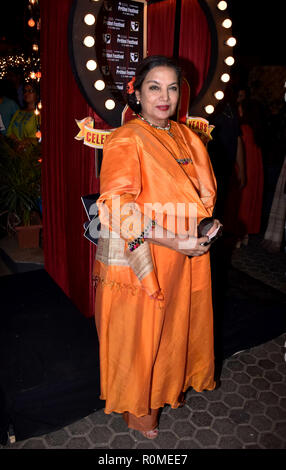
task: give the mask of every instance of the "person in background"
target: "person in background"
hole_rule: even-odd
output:
[[[215,215],[224,225],[224,232],[232,231],[232,223],[230,219],[236,218],[238,209],[238,202],[232,198],[233,190],[233,186],[242,189],[246,183],[245,162],[245,154],[244,147],[235,98],[233,85],[226,86],[224,99],[217,105],[214,115],[211,120],[211,124],[215,126],[212,132],[212,139],[208,144],[208,149],[211,160],[217,181],[217,199],[215,209]],[[230,206],[230,197],[232,200]]]
[[[36,134],[39,128],[39,117],[35,113],[36,105],[38,101],[38,94],[37,85],[33,82],[26,82],[24,89],[24,102],[25,104],[24,109],[17,110],[11,121],[7,131],[7,137],[10,137],[14,143],[16,150],[20,152],[25,150],[29,146],[37,144],[38,140]]]
[[[1,132],[4,136],[6,134],[11,120],[16,111],[20,108],[19,107],[15,101],[6,96],[6,92],[7,86],[6,82],[3,78],[1,81],[0,79],[0,114],[2,121],[2,127]]]
[[[281,100],[273,103],[271,107],[271,118],[268,122],[268,126],[267,130],[272,132],[269,134],[268,151],[266,163],[268,167],[268,183],[265,200],[268,204],[272,203],[270,209],[267,213],[267,221],[264,236],[262,243],[263,248],[270,252],[279,252],[282,250],[286,253],[286,102]],[[272,186],[276,182],[275,190],[272,190]]]
[[[275,191],[269,216],[268,223],[264,236],[262,243],[263,248],[272,253],[278,253],[283,249],[286,253],[286,155],[284,161],[277,183]]]
[[[1,134],[5,131],[5,127],[3,122],[1,114],[0,115],[0,134]]]
[[[262,230],[265,231],[268,225],[269,217],[278,180],[284,163],[286,144],[286,104],[284,100],[284,95],[281,99],[275,99],[268,106],[266,118],[266,123],[264,131],[265,139],[263,156],[264,172],[264,191],[262,217]]]
[[[8,69],[6,76],[8,82],[10,83],[9,96],[12,99],[18,104],[21,109],[25,106],[24,95],[25,80],[24,79],[23,73],[20,69],[16,67],[13,67]]]
[[[173,61],[163,56],[149,56],[139,65],[134,78],[128,83],[128,103],[136,114],[135,118],[112,133],[104,144],[100,183],[101,193],[98,200],[101,228],[94,268],[94,279],[96,288],[95,305],[95,317],[100,347],[101,399],[105,400],[105,413],[121,413],[128,427],[139,431],[149,440],[158,436],[159,411],[168,403],[173,409],[183,405],[185,392],[191,387],[198,392],[215,389],[213,341],[213,318],[209,250],[208,239],[218,231],[221,223],[213,218],[206,236],[197,236],[197,226],[204,219],[212,216],[216,195],[216,182],[206,148],[198,136],[186,126],[173,121],[180,94],[181,72]],[[180,225],[180,216],[173,208],[180,204],[187,210]],[[167,221],[176,223],[171,231]],[[189,213],[190,205],[196,209],[196,213]],[[107,214],[112,214],[111,226]],[[171,206],[167,215],[163,210]]]
[[[264,182],[262,151],[258,144],[259,140],[259,116],[256,105],[249,97],[249,93],[247,87],[241,87],[238,92],[237,97],[237,105],[245,152],[246,183],[240,192],[238,212],[238,240],[235,247],[239,248],[242,244],[246,246],[248,244],[249,234],[257,234],[260,232],[263,195],[263,180]]]
[[[226,86],[224,98],[217,104],[214,115],[210,119],[210,123],[215,126],[212,132],[212,139],[208,144],[208,150],[217,182],[217,199],[213,215],[224,224],[224,235],[214,245],[211,251],[212,288],[214,317],[214,343],[217,374],[221,370],[223,359],[223,333],[224,329],[223,314],[225,307],[225,293],[229,280],[229,268],[231,264],[231,260],[237,237],[234,228],[237,222],[239,197],[240,192],[246,182],[245,169],[245,157],[242,137],[233,84]]]

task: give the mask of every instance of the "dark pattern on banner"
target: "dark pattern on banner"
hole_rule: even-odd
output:
[[[140,2],[126,0],[115,2],[105,0],[97,22],[96,33],[97,41],[96,52],[99,66],[107,84],[115,99],[122,103],[126,103],[126,90],[127,84],[135,74],[138,63],[143,59],[144,53],[144,3]]]

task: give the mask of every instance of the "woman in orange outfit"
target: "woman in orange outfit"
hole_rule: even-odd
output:
[[[214,389],[213,321],[209,247],[203,245],[221,224],[215,219],[206,237],[197,238],[197,224],[203,219],[212,215],[216,194],[216,182],[207,152],[199,137],[185,126],[168,119],[175,114],[180,92],[180,71],[171,60],[161,56],[150,56],[142,62],[129,86],[128,94],[130,106],[138,116],[109,135],[104,146],[100,182],[101,195],[98,201],[101,224],[101,236],[98,243],[94,272],[96,287],[95,315],[100,347],[101,399],[105,401],[105,413],[122,413],[128,427],[138,430],[147,438],[152,439],[158,435],[158,412],[166,403],[175,408],[182,405],[185,391],[191,386],[198,391]]]

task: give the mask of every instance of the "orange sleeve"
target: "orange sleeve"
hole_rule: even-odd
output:
[[[104,147],[103,159],[100,177],[100,183],[101,195],[97,202],[99,209],[100,218],[102,223],[108,226],[110,230],[119,233],[121,237],[127,241],[131,241],[139,237],[145,229],[149,226],[151,222],[149,218],[143,216],[138,205],[136,203],[136,199],[141,191],[141,174],[139,154],[140,148],[134,136],[119,138],[113,135],[108,138]]]
[[[117,130],[106,139],[103,150],[103,158],[100,176],[100,188],[101,192],[100,201],[106,200],[118,195],[122,195],[126,193],[133,196],[134,201],[141,191],[141,174],[139,152],[140,154],[140,148],[135,136],[130,135],[125,137],[117,137],[117,132],[119,133],[120,129]]]

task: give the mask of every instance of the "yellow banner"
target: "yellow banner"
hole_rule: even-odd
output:
[[[201,139],[205,145],[212,139],[211,133],[212,131],[215,126],[209,124],[209,123],[206,119],[199,117],[192,117],[188,116],[186,122],[187,126],[197,134],[198,134]]]
[[[105,141],[107,137],[114,129],[106,130],[94,129],[94,121],[92,117],[87,117],[81,120],[75,120],[80,130],[80,132],[76,135],[75,139],[84,141],[83,143],[88,146],[97,149],[102,149]],[[205,145],[212,139],[211,133],[214,127],[214,126],[209,124],[209,123],[206,119],[199,117],[187,117],[186,125],[196,133],[197,133]]]
[[[76,120],[77,125],[80,129],[80,131],[75,138],[77,140],[83,140],[85,145],[97,149],[102,149],[105,141],[107,137],[113,130],[104,130],[94,129],[94,121],[90,116],[81,120]]]

